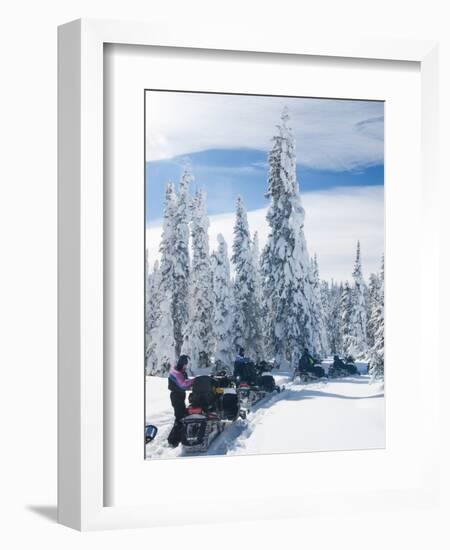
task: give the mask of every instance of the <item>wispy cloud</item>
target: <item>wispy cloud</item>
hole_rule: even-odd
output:
[[[304,229],[310,254],[317,253],[321,272],[321,277],[325,279],[345,280],[351,278],[355,253],[356,241],[360,239],[363,259],[363,266],[365,275],[378,270],[384,249],[384,191],[382,186],[365,187],[335,188],[319,192],[303,193],[302,198],[306,213],[305,227]],[[233,238],[234,212],[210,216],[210,245],[213,250],[216,246],[218,233],[222,233],[230,248]],[[249,225],[252,232],[258,230],[261,246],[265,244],[269,231],[266,220],[267,208],[262,208],[248,212]],[[161,235],[161,223],[155,222],[147,227],[147,246],[151,263],[160,256],[158,250]]]
[[[382,102],[352,101],[314,99],[179,93],[175,92],[147,92],[147,118],[146,123],[147,141],[146,160],[166,159],[210,149],[243,148],[247,147],[264,151],[270,151],[272,137],[283,106],[288,105],[291,115],[291,125],[296,136],[298,163],[305,167],[333,171],[352,170],[383,163],[384,106]]]

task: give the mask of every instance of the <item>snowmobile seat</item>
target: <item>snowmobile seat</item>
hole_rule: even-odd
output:
[[[259,377],[259,386],[265,391],[270,392],[268,393],[275,391],[276,387],[275,380],[273,376],[269,373],[265,373]]]
[[[214,406],[216,399],[215,389],[217,386],[217,382],[211,377],[206,375],[202,375],[195,378],[192,388],[192,392],[190,397],[190,401],[193,407],[201,407],[204,411],[208,411]]]
[[[222,405],[223,415],[225,419],[230,420],[234,420],[238,417],[239,413],[239,402],[237,393],[234,390],[233,392],[228,390],[223,394],[222,399]]]
[[[355,365],[353,364],[347,363],[345,366],[345,368],[349,374],[353,375],[358,373],[358,371]]]
[[[325,377],[325,370],[320,366],[314,366],[312,369],[312,373],[319,378],[321,378]]]
[[[250,385],[256,385],[258,381],[258,377],[255,366],[253,363],[249,362],[242,365],[241,375],[240,378],[242,382],[246,382]]]

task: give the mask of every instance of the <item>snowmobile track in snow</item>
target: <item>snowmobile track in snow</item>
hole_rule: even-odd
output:
[[[368,384],[368,376],[354,378],[350,377],[303,384],[296,380],[292,381],[283,380],[280,384],[286,385],[284,391],[266,396],[250,408],[246,419],[240,418],[225,425],[223,430],[212,442],[208,450],[203,452],[184,452],[183,447],[171,448],[167,443],[167,437],[173,424],[173,414],[170,409],[150,418],[159,427],[157,438],[146,446],[146,458],[169,458],[199,456],[252,454],[264,452],[279,452],[292,449],[284,449],[286,435],[292,423],[292,414],[300,415],[298,428],[293,435],[297,440],[298,449],[293,447],[292,451],[321,450],[325,442],[343,430],[343,445],[339,442],[334,448],[347,448],[346,443],[350,436],[352,442],[347,445],[352,448],[354,438],[349,434],[353,429],[352,424],[360,415],[355,415],[351,403],[355,403],[354,407],[363,407],[359,412],[375,405],[377,399],[385,394]],[[368,412],[368,421],[372,422],[377,434],[376,445],[370,438],[364,437],[364,446],[360,447],[358,438],[356,445],[360,448],[380,448],[384,430],[384,414]],[[301,419],[310,416],[313,410],[317,423],[312,427]],[[364,434],[366,430],[365,420],[361,419],[356,427]],[[336,428],[330,437],[330,421],[336,424]],[[271,441],[274,436],[280,441],[275,447]],[[327,403],[332,403],[332,409],[327,409]],[[340,412],[346,402],[349,407]],[[336,411],[337,415],[330,416],[330,411]],[[300,406],[297,410],[295,402],[299,402]],[[349,426],[348,430],[343,426]]]

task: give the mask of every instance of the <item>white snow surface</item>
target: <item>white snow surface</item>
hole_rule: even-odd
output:
[[[257,404],[249,413],[246,420],[239,419],[224,430],[213,442],[207,452],[200,455],[241,455],[385,448],[385,404],[383,384],[370,384],[370,376],[364,375],[305,385],[290,381],[290,375],[274,375],[278,385],[285,385],[285,391],[267,397]],[[173,458],[186,456],[181,446],[174,449],[168,446],[167,437],[173,424],[173,413],[170,403],[166,378],[148,376],[146,382],[146,423],[156,425],[159,430],[155,440],[146,445],[146,458]],[[358,364],[360,372],[366,371],[366,365]]]

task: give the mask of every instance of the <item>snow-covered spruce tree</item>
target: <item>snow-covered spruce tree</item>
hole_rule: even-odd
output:
[[[372,347],[369,352],[370,372],[372,380],[384,378],[384,256],[382,259],[381,271],[379,277],[379,283],[377,301],[377,305],[372,311],[373,319],[370,321],[374,328],[374,342]]]
[[[360,242],[357,240],[357,246],[355,264],[353,272],[354,285],[353,289],[352,306],[352,330],[354,338],[353,352],[352,355],[356,358],[365,358],[368,350],[367,345],[367,315],[365,294],[366,292],[362,272],[360,246]]]
[[[343,286],[340,302],[341,318],[341,326],[342,350],[345,356],[353,355],[355,342],[353,328],[353,317],[352,290],[348,281],[346,281]]]
[[[177,204],[177,199],[173,184],[169,182],[166,187],[162,235],[160,244],[161,264],[160,262],[161,282],[163,292],[169,299],[171,304],[174,292],[175,270],[174,242],[175,240],[175,216]]]
[[[343,352],[343,345],[342,340],[343,330],[342,321],[341,298],[343,291],[343,287],[342,282],[339,286],[336,282],[332,281],[328,291],[329,311],[327,319],[327,330],[330,349],[330,353],[334,355],[341,355]]]
[[[270,230],[267,243],[263,251],[262,268],[264,303],[267,321],[267,340],[276,362],[285,367],[296,365],[304,346],[311,348],[311,324],[309,314],[308,292],[309,262],[306,243],[303,231],[305,213],[301,203],[298,183],[296,177],[296,162],[295,139],[288,125],[289,115],[285,108],[281,117],[281,123],[278,127],[278,133],[273,139],[273,146],[268,159],[269,163],[268,186],[267,196],[271,200],[267,218]]]
[[[151,296],[150,292],[150,288],[152,281],[152,274],[150,271],[148,249],[145,252],[145,312],[144,316],[145,330],[145,349],[147,349],[149,341],[148,339],[150,330],[149,323],[151,311],[150,308],[150,300]],[[154,267],[158,269],[159,265],[157,261]]]
[[[330,284],[325,280],[320,280],[320,297],[322,310],[323,314],[323,318],[328,344],[328,353],[330,353],[331,342],[330,338],[329,329],[329,321],[331,309],[330,296]]]
[[[259,241],[259,236],[256,230],[253,235],[252,243],[251,247],[253,260],[255,295],[257,313],[256,324],[257,322],[256,333],[258,337],[255,343],[256,355],[258,359],[264,359],[266,355],[264,327],[263,314],[263,295],[261,269],[261,259]]]
[[[233,331],[235,348],[242,346],[246,351],[247,356],[254,360],[262,359],[262,328],[261,313],[257,293],[257,275],[246,211],[242,198],[238,197],[236,203],[236,215],[234,228],[233,251],[231,259],[235,268],[234,291],[234,316]]]
[[[254,231],[253,237],[251,245],[252,255],[255,272],[255,290],[258,302],[261,302],[262,298],[262,281],[261,277],[260,256],[259,237],[257,231]]]
[[[164,211],[163,230],[160,246],[161,260],[160,267],[153,273],[153,290],[149,290],[155,297],[149,299],[153,305],[148,306],[155,318],[151,321],[148,336],[148,345],[146,355],[147,373],[152,374],[163,375],[167,373],[175,359],[175,348],[172,313],[172,304],[174,288],[174,269],[175,265],[173,253],[174,233],[174,216],[176,208],[176,196],[173,186],[170,182],[166,187]]]
[[[233,362],[234,353],[233,346],[233,302],[232,289],[230,277],[230,267],[228,255],[227,245],[222,234],[218,234],[217,238],[218,244],[218,249],[212,253],[211,258],[213,277],[213,307],[214,313],[213,326],[213,330],[215,345],[215,357],[216,363],[231,369]]]
[[[175,347],[175,354],[177,358],[180,355],[183,342],[185,328],[188,320],[189,307],[188,305],[190,265],[189,250],[189,224],[191,216],[189,186],[193,179],[192,175],[189,169],[185,168],[180,182],[178,194],[174,211],[174,221],[173,258],[174,264],[173,275],[174,279],[173,286],[172,313],[174,329]]]
[[[311,311],[312,343],[312,350],[311,350],[316,357],[326,357],[328,353],[328,340],[325,321],[325,313],[323,307],[321,292],[321,288],[318,263],[316,254],[310,261],[311,287]]]
[[[204,368],[209,366],[214,344],[213,335],[213,309],[212,278],[208,231],[209,222],[206,212],[206,195],[204,191],[198,189],[194,197],[192,212],[191,230],[192,246],[192,260],[189,293],[189,317],[184,335],[183,352],[189,354],[194,368]]]
[[[369,350],[373,347],[375,341],[376,323],[376,317],[375,312],[378,305],[378,301],[379,293],[380,282],[379,278],[377,274],[372,273],[369,278],[368,296],[367,305],[367,343]]]
[[[145,359],[146,375],[166,375],[174,359],[174,347],[172,318],[170,312],[170,300],[168,296],[164,294],[161,278],[161,271],[157,260],[154,265],[153,272],[148,274],[147,279],[146,292],[147,298],[146,307],[145,330],[145,342],[146,346]]]

